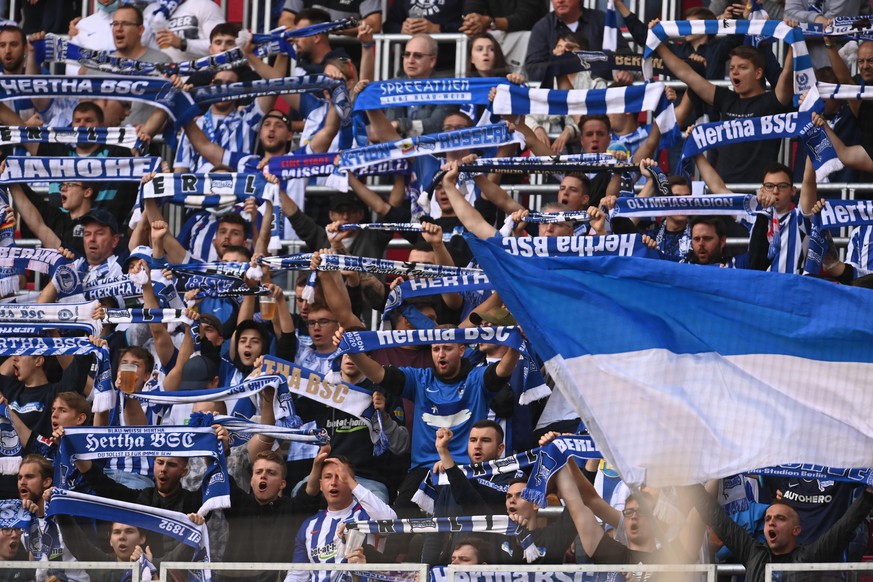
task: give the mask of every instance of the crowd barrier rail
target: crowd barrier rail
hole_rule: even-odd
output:
[[[142,578],[139,563],[126,563],[95,561],[74,561],[70,562],[64,561],[42,561],[14,560],[12,561],[0,561],[0,571],[5,570],[17,569],[24,570],[33,570],[35,575],[37,570],[85,570],[120,571],[131,572],[131,582],[141,582]]]

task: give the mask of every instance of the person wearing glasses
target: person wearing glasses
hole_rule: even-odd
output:
[[[155,63],[163,63],[172,62],[171,58],[163,52],[143,45],[143,37],[145,30],[142,11],[136,5],[122,5],[112,15],[110,25],[115,48],[112,56],[126,58]],[[144,124],[154,108],[139,102],[133,102],[130,114],[125,121],[132,125],[139,125]],[[101,71],[83,67],[79,70],[81,75],[106,75]]]
[[[407,106],[386,108],[384,114],[400,137],[414,137],[441,131],[443,120],[452,107],[444,105],[411,105]],[[426,79],[434,77],[438,53],[438,44],[430,34],[416,34],[406,43],[402,57],[403,75],[399,75],[396,79]],[[378,119],[374,121],[373,117],[382,115],[382,111],[367,111],[371,124],[378,124]],[[379,136],[381,141],[391,141],[394,137],[390,135]]]
[[[762,173],[762,184],[757,193],[757,201],[762,210],[758,212],[752,225],[748,251],[748,268],[775,272],[803,274],[808,246],[806,238],[810,230],[810,214],[805,214],[802,209],[814,207],[816,193],[814,188],[803,188],[800,193],[800,205],[795,204],[797,190],[792,182],[792,172],[787,166],[774,162],[766,166]],[[716,172],[703,155],[698,155],[696,161],[700,174],[711,193],[731,194],[721,176]],[[735,223],[725,221],[729,226]]]
[[[655,505],[655,498],[649,493],[644,491],[628,496],[624,508],[620,511],[608,505],[597,493],[593,485],[575,462],[568,462],[555,476],[559,493],[575,524],[584,551],[593,564],[662,564],[666,563],[693,564],[697,561],[704,529],[703,524],[692,511],[681,523],[656,523],[650,512]],[[606,523],[616,528],[615,537],[608,536],[598,521],[598,515]],[[558,433],[549,433],[540,443],[548,442]],[[660,540],[659,535],[670,538]]]

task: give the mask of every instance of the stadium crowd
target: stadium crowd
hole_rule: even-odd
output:
[[[517,325],[480,271],[474,257],[464,237],[592,237],[605,241],[629,240],[653,260],[821,277],[846,285],[865,285],[871,268],[871,225],[855,226],[844,254],[815,224],[828,205],[817,194],[816,153],[792,140],[793,168],[778,162],[782,139],[725,139],[690,159],[710,194],[730,194],[727,184],[760,181],[753,213],[681,213],[621,215],[628,198],[691,197],[700,183],[660,169],[676,162],[696,123],[750,119],[797,112],[791,49],[780,64],[772,42],[748,43],[743,35],[688,34],[656,47],[662,74],[685,82],[687,91],[666,90],[680,128],[666,135],[644,110],[576,115],[550,111],[493,116],[484,103],[437,104],[412,97],[384,107],[353,107],[375,81],[375,33],[408,34],[395,80],[438,84],[450,74],[453,54],[429,35],[448,32],[468,35],[467,79],[490,79],[524,88],[531,80],[546,88],[595,91],[641,84],[640,71],[614,66],[633,51],[622,35],[609,47],[608,13],[571,0],[534,0],[393,0],[383,21],[380,1],[287,0],[276,22],[290,30],[326,25],[309,35],[284,40],[281,53],[262,59],[257,39],[228,21],[212,0],[96,1],[93,15],[69,20],[66,0],[23,2],[23,22],[0,25],[4,173],[22,167],[20,179],[10,180],[0,233],[0,321],[0,417],[0,560],[141,562],[151,572],[163,561],[202,559],[196,547],[149,520],[127,523],[129,505],[107,505],[103,513],[48,511],[55,499],[81,493],[183,516],[207,535],[212,562],[499,564],[608,564],[720,562],[745,564],[749,580],[761,580],[767,562],[859,561],[868,552],[868,519],[873,497],[863,484],[742,473],[698,487],[632,490],[598,454],[570,461],[554,473],[547,498],[551,513],[525,495],[529,468],[522,462],[511,471],[471,470],[587,431],[532,349],[507,342],[440,343],[440,331]],[[175,90],[189,92],[312,74],[319,84],[297,92],[266,92],[204,103],[196,118],[174,124],[166,109],[116,95],[17,98],[6,77],[34,79],[63,67],[66,79],[113,75],[125,60],[171,65],[235,50],[241,59],[217,70],[163,69]],[[515,139],[406,158],[379,172],[344,169],[346,188],[307,197],[307,187],[333,185],[331,177],[278,172],[322,153],[333,166],[343,151],[402,140],[412,150],[421,136],[472,129],[490,123],[505,124]],[[873,175],[873,111],[867,101],[827,99],[808,126],[827,135],[843,168],[829,176],[832,182],[861,182]],[[77,170],[62,180],[43,180],[21,157],[112,159],[170,150],[150,142],[163,131],[175,152],[135,181],[112,180]],[[807,40],[817,80],[850,85],[873,82],[873,42],[824,37]],[[506,516],[531,538],[486,528],[450,528],[355,537],[347,522],[423,517]],[[870,12],[865,1],[763,2],[771,17],[795,25]],[[83,333],[58,324],[73,317],[61,304],[75,305],[77,321],[98,322],[76,352],[40,350],[11,338],[28,326],[62,342]],[[558,186],[557,197],[530,209],[506,191],[539,171]],[[85,57],[52,64],[45,56],[48,34],[68,34],[70,44],[105,55],[103,71]],[[683,14],[689,22],[756,18],[750,5],[716,1]],[[327,581],[330,571],[214,572],[221,579]],[[123,573],[55,569],[47,562],[36,578],[119,580]],[[649,23],[615,0],[615,7],[636,46],[646,46]],[[372,322],[394,331],[355,351],[341,342]],[[44,249],[60,249],[48,261],[12,250],[17,236],[37,238]],[[188,428],[217,442],[214,458],[193,444],[171,446]],[[525,170],[496,163],[476,172],[477,160],[528,155]],[[40,289],[20,258],[51,264]],[[548,169],[564,154],[586,154],[576,168]],[[32,571],[0,568],[0,580],[33,580]],[[279,240],[298,240],[306,256],[283,256]],[[322,30],[345,18],[357,19],[342,30],[343,42]],[[57,129],[33,140],[5,128]],[[133,127],[137,144],[99,129]],[[210,487],[226,485],[226,501],[213,507]],[[424,344],[404,342],[417,330],[435,330]],[[388,248],[395,238],[410,242],[409,255]],[[605,69],[576,55],[607,55]],[[109,355],[105,379],[100,375],[97,351]],[[728,237],[748,239],[747,248],[727,246]],[[152,434],[152,446],[124,442]],[[340,106],[343,95],[353,103],[351,114]],[[72,139],[61,129],[84,128]]]

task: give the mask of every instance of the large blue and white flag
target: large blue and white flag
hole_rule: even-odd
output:
[[[697,483],[759,467],[799,463],[844,467],[873,467],[873,427],[869,415],[873,402],[868,380],[873,376],[873,296],[869,290],[834,285],[812,278],[617,257],[524,257],[507,254],[498,240],[482,241],[467,237],[477,260],[542,359],[560,391],[575,407],[607,461],[617,469],[627,483],[657,487]]]

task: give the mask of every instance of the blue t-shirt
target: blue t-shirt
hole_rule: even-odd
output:
[[[432,369],[404,367],[401,370],[407,378],[401,395],[414,403],[414,413],[411,454],[412,458],[411,468],[430,467],[440,458],[435,447],[436,432],[441,427],[451,428],[453,435],[449,445],[450,453],[458,464],[468,464],[467,443],[472,426],[476,422],[487,417],[489,406],[488,401],[489,397],[484,384],[484,377],[487,367],[474,367],[462,381],[447,383],[439,379]]]

